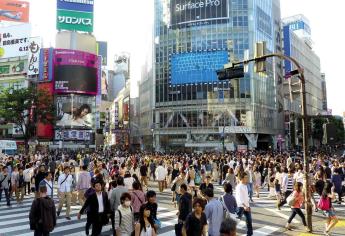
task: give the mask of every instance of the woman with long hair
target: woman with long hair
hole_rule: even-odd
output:
[[[296,215],[297,214],[301,217],[303,225],[304,225],[307,232],[310,232],[310,230],[307,226],[305,216],[302,211],[301,208],[302,205],[304,201],[304,198],[302,190],[302,183],[298,182],[295,182],[294,188],[294,192],[292,194],[294,198],[294,203],[291,207],[292,212],[288,221],[286,225],[287,230],[291,230],[291,223],[294,218]]]
[[[140,208],[139,215],[139,221],[135,226],[135,236],[155,236],[157,235],[152,218],[150,218],[150,209],[147,204],[143,204]]]
[[[327,180],[326,182],[318,205],[322,208],[321,204],[319,203],[324,202],[328,204],[328,208],[327,206],[326,209],[320,209],[322,210],[326,213],[327,219],[325,226],[325,230],[324,233],[325,235],[329,235],[330,230],[338,223],[338,219],[335,214],[334,209],[332,205],[332,200],[336,199],[335,198],[335,189],[333,185],[330,181]]]

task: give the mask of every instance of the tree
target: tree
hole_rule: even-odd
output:
[[[29,146],[28,141],[36,135],[36,127],[37,123],[52,124],[54,115],[53,96],[45,91],[31,86],[32,87],[26,88],[14,89],[12,88],[8,89],[0,88],[0,117],[7,123],[12,123],[16,125],[20,130],[23,134],[23,136],[25,143],[25,149],[27,153]]]
[[[321,145],[323,138],[323,124],[327,122],[325,118],[321,116],[313,118],[312,119],[313,126],[312,131],[312,137],[317,140],[318,140]]]

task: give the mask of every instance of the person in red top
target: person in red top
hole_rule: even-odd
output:
[[[304,201],[304,198],[302,190],[302,183],[298,182],[296,182],[294,186],[294,190],[292,194],[293,195],[295,200],[293,205],[291,207],[292,212],[290,216],[286,225],[287,230],[291,230],[291,223],[294,218],[296,215],[297,214],[301,217],[303,225],[304,225],[307,232],[310,232],[310,230],[307,226],[305,216],[302,211],[301,208],[302,205]]]

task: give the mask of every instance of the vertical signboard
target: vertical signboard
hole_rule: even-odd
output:
[[[39,74],[39,68],[40,56],[41,42],[41,38],[39,37],[32,37],[34,38],[30,38],[29,49],[28,68],[28,72],[26,73],[30,76]]]
[[[39,64],[39,81],[41,82],[45,82],[52,81],[53,63],[53,48],[44,48],[40,50],[40,54],[39,59],[40,57]]]
[[[107,65],[107,42],[101,41],[97,41],[97,52],[99,56],[102,56],[102,65],[105,66]]]

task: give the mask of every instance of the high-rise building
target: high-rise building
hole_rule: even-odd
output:
[[[306,82],[306,95],[307,115],[316,115],[323,114],[327,109],[327,101],[325,75],[320,72],[320,59],[313,50],[313,41],[312,41],[310,24],[307,18],[301,14],[282,19],[283,25],[284,54],[290,56],[298,61],[303,69]],[[284,102],[284,109],[286,112],[285,118],[286,138],[289,142],[288,146],[302,145],[302,128],[300,119],[301,109],[301,87],[299,78],[294,76],[284,81],[284,93],[285,97]],[[285,72],[287,75],[291,71],[297,69],[293,64],[288,61],[285,61]]]
[[[185,0],[155,0],[154,27],[154,53],[153,64],[155,96],[154,113],[152,124],[152,133],[156,150],[166,151],[179,149],[192,150],[216,150],[240,148],[265,148],[274,147],[276,138],[281,131],[281,126],[277,121],[278,113],[282,113],[282,99],[277,100],[278,84],[282,82],[282,64],[276,60],[267,60],[267,72],[263,74],[254,73],[254,65],[250,65],[244,78],[228,81],[218,81],[215,71],[222,68],[230,60],[242,60],[247,50],[249,57],[254,57],[254,44],[259,41],[266,41],[268,53],[281,51],[280,7],[278,0],[210,0],[189,1]],[[281,66],[275,69],[277,64]]]

